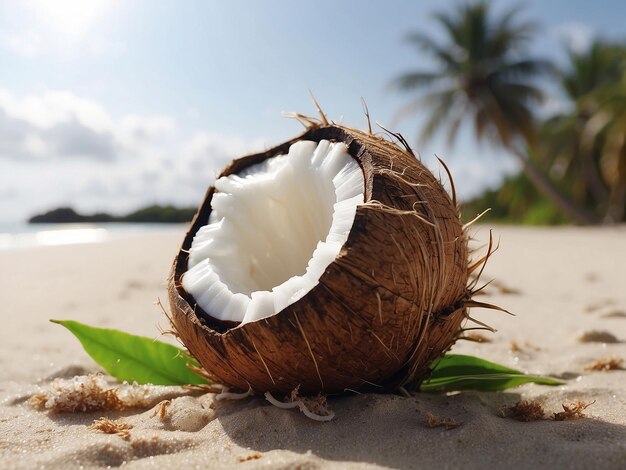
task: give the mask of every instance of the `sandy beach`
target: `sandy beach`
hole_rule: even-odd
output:
[[[261,398],[217,402],[213,394],[197,395],[177,387],[151,389],[151,407],[135,410],[82,413],[52,413],[35,410],[26,402],[33,394],[46,389],[53,379],[89,374],[99,370],[70,333],[47,319],[72,319],[92,325],[113,328],[156,338],[169,323],[154,301],[167,298],[165,280],[183,233],[155,234],[100,243],[36,248],[0,252],[2,305],[0,339],[0,468],[92,468],[96,467],[169,468],[581,468],[616,469],[626,467],[626,370],[590,371],[584,368],[597,359],[626,358],[626,228],[528,228],[495,226],[493,232],[501,245],[484,272],[484,281],[495,279],[481,300],[501,305],[516,315],[477,310],[472,315],[497,329],[497,333],[481,332],[488,342],[459,341],[452,351],[479,356],[535,374],[553,375],[567,381],[564,386],[550,387],[531,384],[500,393],[416,394],[410,397],[368,394],[329,398],[337,417],[329,423],[312,422],[296,410],[277,409]],[[499,416],[501,408],[523,399],[540,400],[548,415],[561,411],[563,402],[580,400],[591,404],[585,411],[586,418],[576,420],[523,422]],[[126,435],[110,435],[87,428],[101,416],[122,420],[132,426]],[[428,413],[461,424],[455,428],[427,427]],[[478,246],[487,240],[490,228],[482,225],[474,231]],[[168,398],[166,414],[156,404]]]

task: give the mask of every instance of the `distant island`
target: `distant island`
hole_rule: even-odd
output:
[[[139,223],[183,223],[191,221],[196,211],[196,208],[188,207],[181,208],[169,205],[152,205],[121,216],[116,216],[102,212],[86,215],[78,213],[72,208],[68,207],[57,208],[34,216],[29,219],[28,223],[34,224],[41,223],[91,223],[114,222]]]

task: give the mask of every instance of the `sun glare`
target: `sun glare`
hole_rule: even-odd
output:
[[[43,23],[55,32],[61,34],[74,38],[82,37],[93,24],[112,3],[105,0],[33,0],[32,7],[35,13]]]

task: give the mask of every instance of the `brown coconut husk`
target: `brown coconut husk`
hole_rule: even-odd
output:
[[[222,171],[221,176],[235,174],[252,165],[288,151],[289,147],[298,140],[343,142],[361,167],[365,178],[365,203],[358,206],[353,226],[340,253],[322,275],[319,282],[309,293],[274,316],[241,326],[218,321],[201,309],[181,285],[181,278],[187,270],[188,253],[195,233],[208,222],[214,189],[210,188],[192,223],[174,263],[169,283],[169,298],[173,328],[194,357],[198,360],[213,381],[242,390],[288,393],[297,388],[304,394],[331,393],[353,390],[387,391],[417,385],[429,372],[429,364],[451,347],[459,335],[471,295],[468,285],[468,241],[455,199],[416,157],[403,140],[400,146],[379,136],[342,126],[324,122],[320,124],[308,121],[309,129],[300,136],[264,152],[236,159]]]

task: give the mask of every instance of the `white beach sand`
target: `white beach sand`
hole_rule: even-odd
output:
[[[159,296],[165,301],[165,278],[183,235],[161,234],[97,244],[38,248],[0,253],[1,318],[0,337],[0,468],[81,468],[123,466],[134,468],[412,468],[626,468],[626,371],[586,372],[584,366],[597,358],[626,358],[626,229],[551,228],[547,229],[495,227],[494,234],[502,243],[487,267],[484,280],[496,279],[480,300],[496,303],[515,313],[515,317],[493,311],[476,311],[472,314],[499,330],[496,334],[485,333],[491,343],[459,342],[452,351],[476,355],[534,373],[555,375],[568,380],[565,386],[553,387],[526,385],[503,393],[421,394],[408,398],[392,395],[360,395],[329,399],[337,417],[330,423],[311,422],[296,410],[279,410],[258,397],[235,402],[215,402],[214,395],[173,397],[164,420],[153,410],[52,414],[34,410],[25,402],[33,393],[46,388],[52,379],[98,371],[75,338],[63,328],[48,322],[49,318],[70,319],[157,338],[159,325],[167,329],[167,319],[153,303]],[[547,413],[558,412],[566,400],[596,401],[586,410],[587,418],[569,421],[522,422],[498,416],[499,409],[522,398],[542,400]],[[127,438],[86,429],[100,417],[121,418],[133,426]],[[593,331],[606,331],[617,337],[618,343],[580,342],[581,333]],[[426,413],[463,422],[455,429],[427,428]],[[157,392],[157,399],[186,393],[177,388]],[[484,242],[489,234],[485,227],[478,227],[476,236]]]

